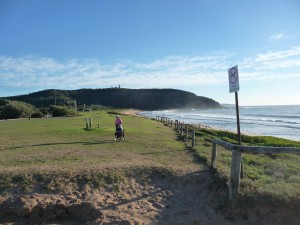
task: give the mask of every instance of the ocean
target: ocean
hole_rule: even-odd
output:
[[[300,105],[292,105],[288,106],[239,106],[240,116],[240,125],[241,133],[256,135],[271,136],[279,137],[287,139],[300,141]],[[144,111],[139,113],[140,115],[153,118],[157,116],[162,116],[170,118],[172,120],[178,120],[185,123],[199,125],[197,124],[206,125],[214,128],[237,132],[235,105],[224,105],[222,109],[211,109],[207,110],[189,109],[180,109],[156,111]]]

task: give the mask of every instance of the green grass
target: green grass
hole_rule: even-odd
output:
[[[1,122],[0,141],[1,141],[0,166],[1,170],[19,169],[23,170],[25,166],[29,169],[42,165],[46,166],[65,167],[65,169],[73,169],[73,166],[80,166],[84,168],[95,166],[105,166],[106,162],[112,162],[120,159],[115,156],[122,155],[125,151],[133,160],[137,157],[150,158],[146,161],[151,161],[153,157],[163,154],[167,154],[167,157],[171,157],[176,151],[182,152],[183,147],[182,143],[176,141],[176,137],[173,132],[155,121],[129,116],[123,116],[124,124],[126,131],[126,142],[118,143],[113,142],[114,124],[114,117],[104,111],[82,115],[84,116],[79,117],[25,120],[7,121]],[[85,129],[85,117],[93,117],[93,129]],[[101,128],[96,128],[98,123]]]
[[[11,188],[21,185],[15,182],[15,176],[23,177],[21,180],[27,188],[31,185],[26,185],[30,181],[35,183],[34,179],[23,179],[24,177],[40,176],[39,174],[57,173],[62,174],[67,173],[73,173],[78,174],[89,171],[100,171],[110,168],[151,167],[157,167],[184,170],[196,170],[201,166],[193,163],[193,158],[188,155],[185,149],[184,143],[177,140],[177,136],[173,130],[154,120],[141,118],[128,115],[122,115],[123,125],[125,129],[126,141],[122,142],[113,142],[115,127],[114,125],[115,115],[111,113],[120,113],[116,109],[115,112],[109,112],[105,110],[91,112],[82,113],[77,117],[53,118],[48,118],[25,120],[26,119],[15,120],[0,121],[0,173],[2,177],[0,183],[0,190],[5,191],[8,187]],[[86,118],[93,118],[93,127],[87,129],[85,124]]]
[[[290,154],[255,154],[243,153],[242,156],[244,179],[241,179],[240,188],[240,198],[244,201],[258,202],[259,201],[274,201],[279,199],[284,202],[295,201],[300,202],[300,155]],[[198,155],[203,158],[206,162],[210,163],[211,159],[211,153],[212,147],[211,140],[215,138],[237,144],[237,135],[231,132],[209,129],[198,129],[196,132],[197,145],[195,149]],[[242,145],[255,146],[297,147],[300,147],[300,142],[278,138],[265,136],[254,136],[242,135]],[[231,159],[231,152],[217,145],[217,158],[215,166],[216,172],[220,177],[227,182],[229,182]]]

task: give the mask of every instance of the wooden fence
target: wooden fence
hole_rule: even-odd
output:
[[[166,125],[173,127],[174,124],[175,131],[176,130],[184,137],[184,141],[188,141],[188,136],[191,135],[192,143],[192,148],[196,147],[195,146],[195,130],[190,130],[189,132],[189,126],[183,122],[181,122],[177,120],[174,121],[167,117],[162,117],[156,116],[156,119],[159,120]],[[199,127],[201,126],[199,123]],[[206,127],[208,127],[207,125]]]
[[[246,146],[236,145],[231,143],[216,139],[212,140],[212,147],[211,166],[213,167],[216,160],[217,154],[217,145],[221,146],[227,150],[232,151],[231,171],[230,175],[229,194],[229,199],[232,206],[236,205],[238,201],[238,194],[240,182],[241,166],[241,159],[242,161],[241,153],[251,153],[268,154],[266,153],[276,154],[280,153],[287,154],[300,154],[300,148],[288,147],[278,147],[256,146]]]
[[[85,123],[86,121],[86,129],[91,128],[92,128],[93,121],[92,118],[86,118]],[[100,124],[98,122],[97,127],[100,128]]]
[[[230,174],[229,191],[229,199],[232,206],[236,205],[238,201],[238,194],[240,182],[241,169],[242,153],[248,153],[271,154],[277,154],[281,153],[286,154],[300,154],[300,148],[288,147],[279,147],[257,146],[246,146],[236,145],[231,143],[216,139],[212,140],[212,145],[211,166],[213,167],[215,163],[217,156],[217,145],[221,146],[227,150],[232,151],[231,170]],[[175,128],[180,134],[184,135],[184,141],[187,141],[189,133],[188,125],[185,125],[184,123],[177,120],[173,121],[166,117],[156,117],[156,119],[167,125],[173,126],[174,123]],[[192,144],[192,148],[194,148],[196,139],[195,134],[195,130],[191,130]],[[209,126],[203,126],[202,126],[207,128]],[[198,127],[200,128],[201,124]]]

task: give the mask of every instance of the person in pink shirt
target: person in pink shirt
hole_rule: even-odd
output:
[[[115,135],[114,141],[116,140],[118,133],[122,132],[123,129],[122,124],[122,120],[119,115],[117,115],[115,121],[116,130]]]

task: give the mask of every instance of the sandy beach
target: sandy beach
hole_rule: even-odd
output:
[[[142,112],[142,110],[130,109],[126,110],[120,112],[123,114],[136,116],[140,116],[137,114],[140,112]]]

